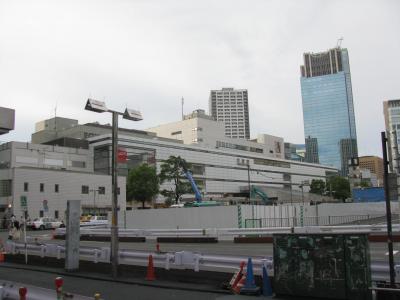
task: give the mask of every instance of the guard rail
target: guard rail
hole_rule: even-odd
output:
[[[277,233],[352,233],[386,233],[387,228],[386,225],[345,225],[343,226],[315,226],[293,227],[280,227],[258,228],[215,228],[193,229],[119,229],[119,236],[124,237],[146,237],[150,238],[163,237],[200,237],[202,236],[223,238],[247,235],[271,235]],[[81,235],[104,236],[110,236],[110,228],[81,228],[80,231]],[[67,229],[63,228],[57,228],[54,235],[65,235]],[[393,225],[393,233],[400,233],[400,225],[398,224]]]
[[[186,251],[172,252],[158,252],[130,250],[119,250],[119,263],[122,265],[132,265],[147,266],[149,255],[153,255],[153,260],[154,266],[168,270],[171,269],[190,269],[196,271],[204,271],[225,272],[232,273],[237,270],[242,261],[247,261],[248,257],[244,256],[204,254]],[[27,244],[27,249],[28,255],[34,255],[42,257],[53,257],[59,259],[65,258],[65,246],[54,244],[44,244],[40,245],[32,244]],[[79,255],[81,260],[90,261],[97,263],[99,262],[110,263],[110,248],[106,247],[81,247]],[[372,281],[387,281],[389,278],[389,267],[387,263],[383,261],[371,261]],[[252,259],[255,274],[262,275],[262,266],[266,266],[269,275],[273,275],[273,261],[272,257],[253,256]],[[10,254],[25,254],[25,244],[9,241],[6,242],[6,251]],[[400,264],[395,266],[396,276],[396,281],[400,283]]]
[[[123,265],[136,265],[147,266],[149,255],[153,255],[153,262],[156,267],[168,269],[190,269],[197,271],[234,272],[239,266],[242,261],[247,261],[248,257],[242,256],[211,255],[187,251],[171,252],[159,252],[124,250],[119,250],[119,263]],[[53,257],[59,259],[65,258],[65,246],[54,244],[27,244],[26,247],[28,255],[33,255],[42,257]],[[110,247],[81,247],[79,255],[81,260],[90,261],[97,263],[99,262],[110,263]],[[269,272],[273,272],[272,257],[264,257],[257,256],[252,257],[254,270],[256,274],[261,274],[263,264]],[[25,244],[9,241],[8,240],[5,247],[8,254],[25,254]]]

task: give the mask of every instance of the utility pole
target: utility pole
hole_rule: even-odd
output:
[[[293,204],[293,188],[292,183],[293,185],[292,181],[292,177],[290,174],[290,186],[291,200],[291,207]]]
[[[302,204],[304,207],[304,189],[303,191],[304,186],[303,183],[298,187],[301,187],[302,193]]]
[[[248,176],[248,192],[249,202],[250,204],[251,195],[251,191],[250,176],[250,164],[251,163],[247,162]]]
[[[181,106],[182,120],[184,120],[184,99],[182,96],[181,101]]]
[[[89,191],[89,192],[93,192],[93,207],[95,217],[96,215],[96,204],[95,199],[96,201],[95,195],[96,197],[96,191],[99,195],[99,191],[101,190],[97,189],[92,189],[90,190]]]
[[[392,228],[391,211],[390,200],[389,196],[388,167],[389,163],[387,157],[387,140],[385,132],[381,132],[382,148],[383,155],[384,173],[384,185],[386,205],[387,232],[388,247],[389,261],[390,281],[390,285],[393,289],[395,286],[395,272],[394,268],[393,245]]]

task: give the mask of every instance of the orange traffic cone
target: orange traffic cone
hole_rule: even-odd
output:
[[[235,287],[232,287],[232,291],[236,294],[240,294],[241,288],[245,285],[246,281],[246,277],[244,274],[236,285]]]
[[[148,265],[147,270],[147,274],[145,279],[149,281],[154,281],[156,279],[155,276],[155,272],[153,263],[153,259],[152,255],[149,255]]]

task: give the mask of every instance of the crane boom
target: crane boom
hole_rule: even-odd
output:
[[[196,203],[201,203],[202,201],[202,197],[200,192],[193,178],[191,171],[189,170],[188,169],[185,163],[181,162],[180,161],[180,166],[182,169],[187,179],[188,179],[195,194]]]
[[[184,173],[189,181],[193,190],[195,194],[195,198],[197,203],[203,202],[202,201],[202,197],[198,188],[194,180],[190,171],[184,168]]]

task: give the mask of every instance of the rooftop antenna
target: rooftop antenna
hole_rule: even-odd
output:
[[[57,104],[58,104],[56,100],[56,103],[54,111],[54,130],[57,137]]]
[[[339,48],[341,47],[342,42],[344,38],[342,37],[341,37],[337,40],[337,44],[336,47]]]
[[[181,104],[182,114],[182,120],[184,120],[184,114],[183,110],[184,104],[184,99],[182,96],[181,100]]]

